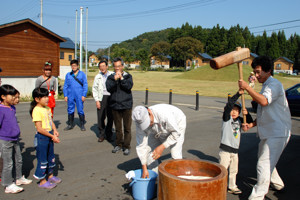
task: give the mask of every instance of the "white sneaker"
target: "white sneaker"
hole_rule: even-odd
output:
[[[18,193],[24,190],[23,188],[18,186],[14,183],[10,185],[5,188],[5,193],[14,193],[12,194],[17,193]]]
[[[243,192],[238,188],[234,188],[232,189],[228,189],[228,192],[232,194],[240,194]]]
[[[270,183],[270,186],[273,190],[278,191],[283,190],[284,186],[278,185],[280,184]]]
[[[16,180],[16,184],[17,186],[22,185],[26,185],[31,183],[33,181],[29,179],[26,179],[24,176],[24,174],[21,178]]]

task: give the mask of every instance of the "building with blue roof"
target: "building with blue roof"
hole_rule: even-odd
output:
[[[294,62],[291,60],[285,57],[281,57],[277,58],[274,62],[274,73],[283,73],[292,74],[293,72],[293,66]]]
[[[70,65],[70,61],[74,59],[75,59],[75,44],[71,39],[67,37],[63,37],[66,41],[60,43],[60,73],[59,78],[64,79],[65,79],[65,75],[71,70]]]
[[[209,54],[205,53],[201,53],[199,52],[197,57],[194,57],[191,61],[190,59],[186,60],[186,65],[187,69],[191,68],[193,66],[196,68],[206,65],[209,65],[209,63],[212,58]]]

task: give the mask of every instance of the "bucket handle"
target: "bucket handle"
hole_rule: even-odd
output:
[[[135,178],[129,185],[130,188],[137,180]]]

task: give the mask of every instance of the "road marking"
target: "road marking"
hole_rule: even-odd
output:
[[[225,109],[221,107],[207,106],[200,106],[202,105],[198,106],[202,108],[214,109],[218,110],[222,110]],[[178,103],[173,103],[174,105],[187,106],[196,106],[194,104],[190,104]],[[166,102],[160,101],[152,101],[150,102],[159,103],[164,103]]]

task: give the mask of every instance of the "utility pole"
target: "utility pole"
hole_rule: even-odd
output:
[[[108,65],[109,67],[110,54],[110,47],[109,45],[108,54]]]
[[[77,30],[78,20],[77,22],[78,18],[78,12],[76,8],[76,18],[75,22],[76,20],[75,27],[75,59],[77,59]]]
[[[85,65],[86,75],[87,77],[87,72],[88,58],[88,7],[86,7],[86,53],[85,60],[86,64]]]
[[[43,0],[41,0],[41,7],[40,20],[40,25],[43,25]]]
[[[82,72],[82,19],[83,11],[83,7],[80,7],[80,69]]]

